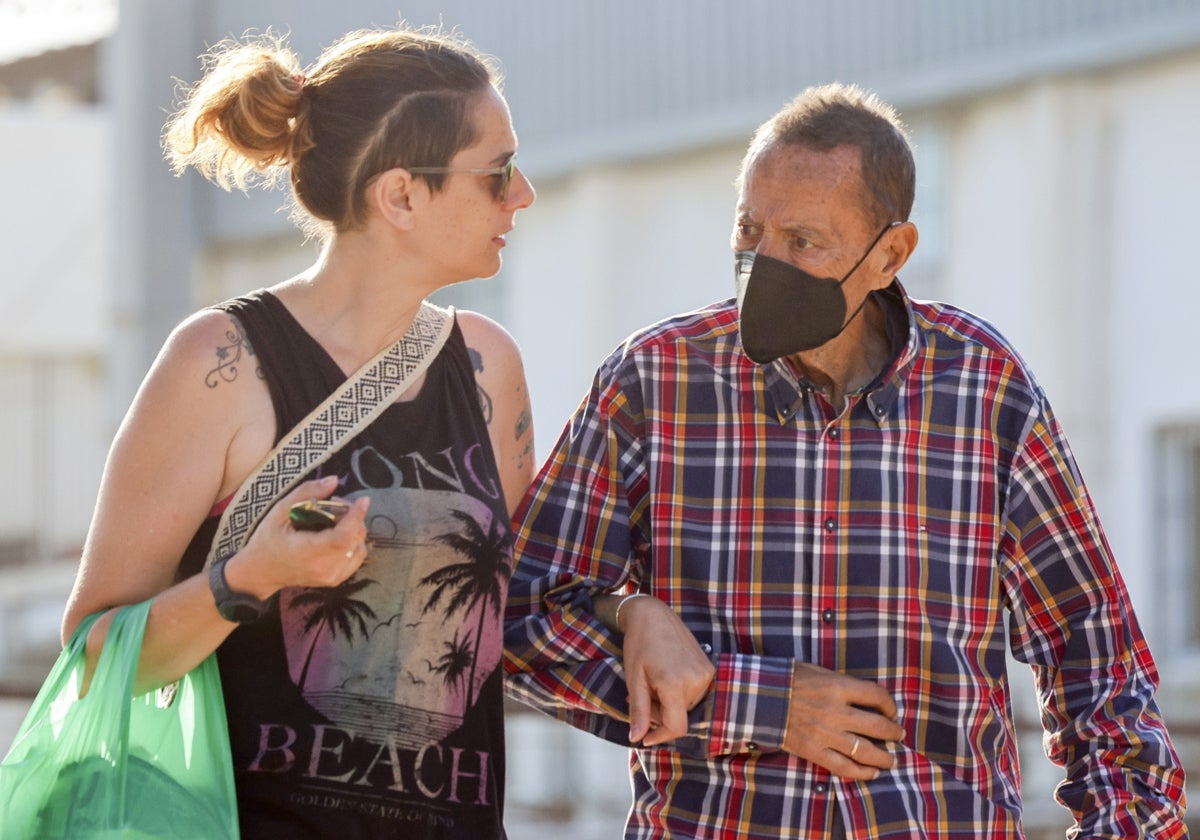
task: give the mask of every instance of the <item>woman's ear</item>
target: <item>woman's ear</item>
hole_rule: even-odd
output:
[[[420,189],[420,185],[407,170],[400,168],[393,168],[380,173],[370,184],[367,189],[367,203],[381,218],[400,230],[410,230],[413,226],[414,192]]]

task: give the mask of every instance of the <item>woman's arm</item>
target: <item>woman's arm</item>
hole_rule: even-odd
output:
[[[147,623],[138,678],[138,688],[150,688],[179,678],[214,650],[236,625],[220,617],[204,574],[176,583],[179,564],[187,545],[216,502],[233,492],[271,448],[275,434],[274,410],[265,384],[256,373],[256,362],[237,321],[224,312],[204,311],[187,320],[172,334],[146,377],[118,431],[109,454],[76,581],[64,615],[62,633],[66,641],[85,615],[155,597]],[[226,575],[231,589],[265,598],[285,585],[329,585],[351,574],[363,557],[345,557],[363,537],[365,509],[354,509],[336,529],[320,534],[300,534],[287,527],[285,502],[332,493],[333,486],[307,482],[272,509],[252,538],[227,564]],[[111,621],[106,615],[93,627],[88,640],[89,674]],[[235,338],[244,357],[238,366],[228,365],[228,349]]]
[[[716,671],[708,656],[676,613],[652,595],[630,594],[606,594],[593,597],[594,614],[609,630],[622,636],[623,662],[629,697],[630,741],[655,746],[686,735],[689,727],[688,714],[708,696]]]
[[[527,385],[519,349],[510,334],[495,322],[477,313],[459,310],[456,314],[475,368],[475,378],[491,441],[500,473],[505,498],[510,516],[515,512],[534,476],[535,460],[532,413]]]

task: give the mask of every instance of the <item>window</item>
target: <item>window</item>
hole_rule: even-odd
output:
[[[1155,449],[1157,485],[1154,509],[1160,543],[1156,552],[1164,585],[1155,588],[1156,608],[1161,624],[1161,634],[1171,655],[1200,655],[1200,419],[1193,422],[1162,427],[1158,432]]]

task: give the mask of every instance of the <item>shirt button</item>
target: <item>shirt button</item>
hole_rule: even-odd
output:
[[[836,530],[837,524],[835,517],[830,517],[825,520],[823,524],[826,531],[831,533]]]
[[[747,750],[752,751],[758,751],[758,746],[756,742],[751,741],[746,743]]]
[[[830,438],[835,439],[839,437],[840,433],[838,427],[834,427],[830,429],[829,434]]]
[[[831,609],[825,609],[822,613],[822,620],[826,623],[832,623],[834,618],[834,611]]]
[[[827,785],[823,783],[816,784],[814,789],[816,793],[821,794],[826,793],[827,789]]]

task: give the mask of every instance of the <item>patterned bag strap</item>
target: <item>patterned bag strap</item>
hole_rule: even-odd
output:
[[[233,554],[239,549],[270,505],[315,467],[327,460],[343,443],[368,426],[382,410],[396,401],[403,393],[432,363],[451,332],[454,322],[453,309],[445,309],[423,302],[412,324],[402,338],[359,369],[349,379],[289,432],[242,484],[223,514],[205,564],[206,569],[218,558]]]

